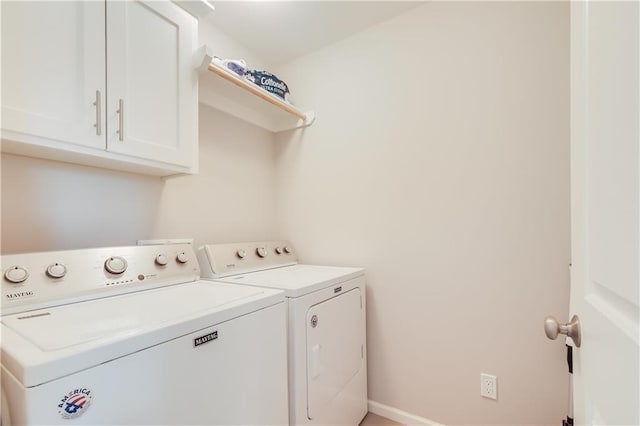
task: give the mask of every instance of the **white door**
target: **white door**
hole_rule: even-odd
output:
[[[640,425],[639,404],[639,243],[639,88],[640,10],[638,2],[572,2],[571,7],[571,118],[572,262],[571,285],[571,312],[581,317],[582,347],[574,349],[574,415],[576,424],[622,425]]]
[[[107,1],[107,69],[108,87],[107,114],[108,126],[107,149],[109,151],[172,164],[190,166],[194,157],[197,110],[197,74],[192,63],[192,55],[197,36],[195,19],[172,2],[145,2],[134,0],[132,1]]]
[[[360,369],[365,368],[364,361],[364,315],[361,296],[359,287],[313,306],[307,311],[307,389],[308,401],[307,412],[309,419],[313,419],[330,409],[330,405],[337,395],[341,392]],[[360,397],[356,395],[354,399]]]
[[[37,141],[41,138],[63,141],[103,149],[105,145],[104,110],[105,84],[105,8],[103,2],[59,2],[3,1],[1,30],[2,36],[2,118],[3,138]]]

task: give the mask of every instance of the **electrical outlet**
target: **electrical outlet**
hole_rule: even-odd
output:
[[[489,374],[481,373],[480,382],[481,386],[480,393],[481,396],[492,399],[497,400],[497,377]]]

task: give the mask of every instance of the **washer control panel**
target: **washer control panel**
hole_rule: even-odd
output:
[[[2,269],[2,299],[1,305],[2,315],[49,307],[71,302],[86,300],[169,285],[194,281],[200,278],[200,269],[191,244],[182,243],[176,244],[102,248],[6,255],[0,258],[0,265]]]
[[[231,244],[212,244],[203,246],[198,249],[198,260],[200,264],[202,277],[211,278],[217,278],[278,267],[296,264],[298,260],[297,254],[292,245],[287,241],[269,241],[265,242],[235,243]]]

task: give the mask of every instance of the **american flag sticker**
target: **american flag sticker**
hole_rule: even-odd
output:
[[[90,406],[93,396],[90,389],[85,388],[78,388],[70,391],[62,398],[60,400],[58,406],[58,413],[65,419],[72,419],[81,416]]]

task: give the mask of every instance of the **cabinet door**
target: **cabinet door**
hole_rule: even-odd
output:
[[[104,116],[97,115],[104,112],[105,80],[105,4],[101,2],[68,1],[60,2],[3,1],[1,5],[2,65],[2,138],[46,144],[48,139],[104,149],[105,145]],[[102,96],[101,103],[94,104],[98,96]]]
[[[107,1],[107,72],[109,89],[107,103],[107,117],[108,125],[107,150],[151,160],[186,166],[192,166],[197,148],[197,74],[192,62],[192,55],[196,40],[197,23],[194,18],[174,4],[167,1],[150,2],[132,1]]]

